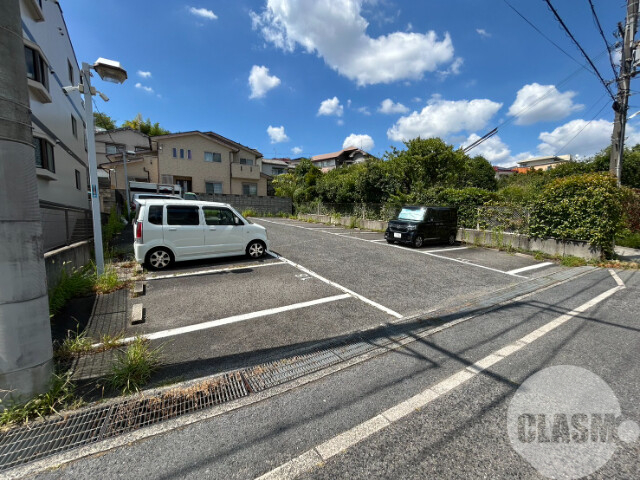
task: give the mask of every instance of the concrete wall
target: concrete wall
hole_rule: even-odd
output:
[[[510,247],[525,251],[539,251],[550,255],[579,257],[588,260],[598,260],[602,258],[602,249],[591,246],[586,241],[568,240],[562,240],[551,238],[531,238],[526,235],[459,228],[456,240],[466,243],[480,246],[504,248]],[[299,214],[298,218],[308,221],[374,230],[386,230],[388,222],[357,219],[353,220],[351,216],[334,217],[327,215],[305,214]]]
[[[458,230],[457,240],[466,243],[482,246],[506,248],[510,247],[526,251],[539,251],[549,255],[566,256],[573,256],[583,258],[587,260],[598,260],[602,258],[602,249],[591,246],[586,241],[568,240],[561,240],[553,238],[531,238],[527,236],[518,234],[489,231],[466,229],[462,228]]]
[[[51,1],[42,2],[43,21],[36,18],[26,0],[20,0],[23,42],[30,47],[37,46],[42,52],[48,65],[47,73],[49,101],[44,101],[29,87],[30,104],[34,137],[41,138],[49,142],[53,146],[55,169],[54,173],[41,167],[37,169],[38,199],[59,204],[80,208],[90,208],[87,192],[88,164],[85,143],[84,109],[79,91],[64,94],[62,87],[79,84],[79,66],[58,3]],[[72,117],[76,120],[77,136],[72,133]],[[80,187],[76,188],[76,170],[80,173]],[[74,78],[70,78],[69,63],[72,67]]]
[[[69,275],[74,270],[82,267],[86,265],[90,262],[93,249],[93,242],[89,240],[80,242],[51,251],[44,254],[48,291],[56,286],[59,281],[63,271],[66,271]]]

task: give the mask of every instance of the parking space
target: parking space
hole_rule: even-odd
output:
[[[547,269],[559,267],[538,262],[531,257],[460,245],[453,246],[433,245],[419,249],[387,244],[383,234],[277,218],[254,220],[267,228],[272,253],[259,261],[237,257],[219,260],[181,263],[166,271],[148,274],[146,294],[142,299],[146,312],[146,322],[131,330],[131,334],[142,334],[151,340],[172,345],[167,363],[177,368],[191,362],[196,370],[199,365],[236,365],[256,355],[322,340],[339,338],[355,331],[372,328],[410,316],[446,307],[457,307],[473,299],[524,281]]]

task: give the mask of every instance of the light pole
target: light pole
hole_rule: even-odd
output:
[[[85,107],[85,122],[87,126],[88,157],[90,181],[91,186],[90,190],[92,211],[95,258],[97,274],[101,275],[104,271],[104,259],[102,239],[101,219],[95,145],[95,138],[92,97],[96,92],[91,85],[91,69],[95,70],[102,79],[114,83],[123,83],[127,78],[127,72],[121,67],[120,62],[100,58],[92,65],[83,62],[82,66],[83,84],[79,85],[79,90],[84,93]],[[101,99],[108,100],[106,96],[100,93]]]

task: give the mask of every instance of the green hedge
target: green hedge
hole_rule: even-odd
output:
[[[602,248],[604,255],[611,256],[615,234],[623,227],[623,213],[622,204],[623,192],[616,185],[615,179],[605,174],[585,174],[556,179],[545,187],[533,205],[530,222],[530,234],[535,237],[553,237],[561,239],[575,239],[588,241],[591,245]]]

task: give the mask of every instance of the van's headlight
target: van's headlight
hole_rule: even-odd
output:
[[[410,224],[407,226],[407,230],[410,231],[416,230],[416,227],[418,227],[414,224]]]

